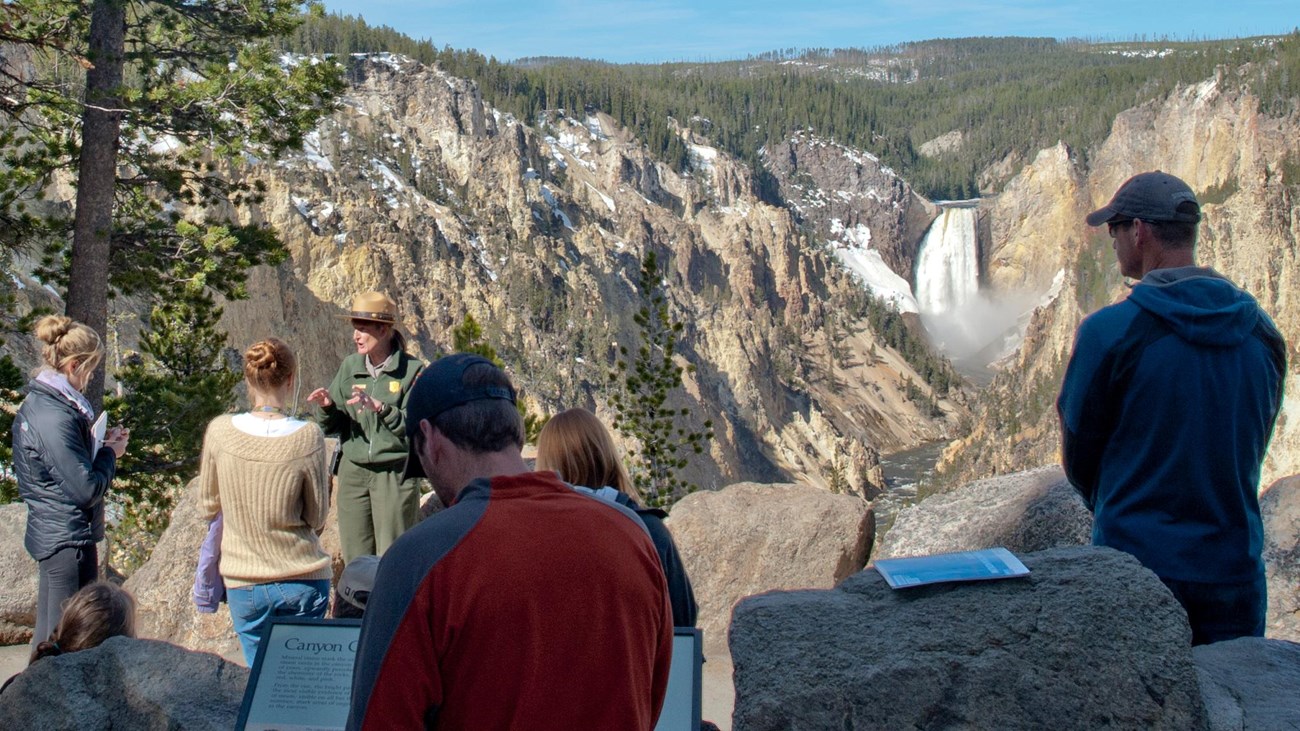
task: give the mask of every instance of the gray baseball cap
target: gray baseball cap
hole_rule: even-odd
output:
[[[359,609],[365,610],[369,595],[373,589],[380,558],[374,555],[364,555],[353,558],[347,565],[340,576],[338,584],[338,594],[346,601]]]
[[[1146,221],[1198,223],[1201,217],[1199,204],[1193,192],[1185,182],[1175,176],[1159,171],[1137,174],[1120,186],[1106,206],[1087,215],[1086,221],[1089,226],[1096,226],[1115,221],[1138,219]]]

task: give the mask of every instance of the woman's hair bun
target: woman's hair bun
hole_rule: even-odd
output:
[[[273,369],[277,363],[275,350],[271,343],[265,340],[255,343],[249,347],[245,355],[246,364],[250,367],[260,370]]]
[[[40,341],[52,345],[57,344],[73,327],[76,323],[72,318],[61,315],[47,315],[38,320],[34,329],[34,334]]]
[[[51,640],[46,640],[38,643],[29,660],[29,664],[43,658],[57,656],[64,654],[58,643]]]
[[[44,344],[41,348],[43,360],[47,366],[56,370],[62,370],[69,361],[85,376],[100,364],[103,354],[101,340],[99,334],[89,327],[69,317],[61,315],[47,315],[36,322],[33,332],[36,338]]]
[[[260,388],[275,388],[290,380],[296,368],[296,359],[291,349],[282,341],[276,338],[268,338],[252,344],[244,354],[244,373],[247,380],[253,385]]]

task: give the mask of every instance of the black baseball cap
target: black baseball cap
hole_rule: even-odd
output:
[[[1161,171],[1137,174],[1121,185],[1107,205],[1087,215],[1086,221],[1089,226],[1099,226],[1105,223],[1135,219],[1147,221],[1198,223],[1201,217],[1199,204],[1191,188],[1181,179]]]
[[[468,388],[463,385],[465,371],[472,366],[483,364],[496,367],[489,359],[470,353],[458,353],[438,359],[425,368],[416,379],[407,398],[405,425],[408,448],[408,455],[402,479],[426,476],[415,450],[415,435],[419,430],[420,422],[434,419],[444,412],[469,402],[486,399],[502,399],[515,403],[516,397],[513,389],[505,386],[491,385]]]

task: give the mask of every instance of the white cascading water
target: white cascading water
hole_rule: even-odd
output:
[[[917,260],[915,294],[923,322],[938,346],[951,356],[962,357],[973,353],[985,344],[986,335],[981,334],[987,329],[979,320],[987,315],[979,290],[979,258],[975,208],[963,206],[943,207],[922,241]]]
[[[916,297],[922,314],[939,316],[959,311],[976,297],[978,292],[978,246],[975,221],[975,209],[964,207],[945,207],[927,232],[919,251],[916,272]]]

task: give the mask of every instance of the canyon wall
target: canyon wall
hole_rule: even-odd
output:
[[[951,445],[945,454],[945,472],[962,479],[1015,471],[1059,460],[1059,429],[1054,403],[1078,322],[1088,313],[1125,295],[1105,228],[1089,229],[1082,220],[1088,212],[1105,204],[1122,181],[1139,172],[1160,169],[1183,178],[1197,193],[1203,207],[1198,262],[1216,269],[1256,296],[1288,341],[1287,395],[1263,472],[1262,485],[1300,470],[1300,297],[1300,214],[1296,206],[1300,190],[1300,118],[1263,115],[1254,96],[1229,90],[1222,75],[1119,114],[1107,139],[1084,160],[1063,146],[1042,151],[988,206],[991,220],[987,278],[996,293],[1031,293],[1043,299],[1029,319],[1022,347],[1000,363],[1000,373],[980,398],[970,435]]]

